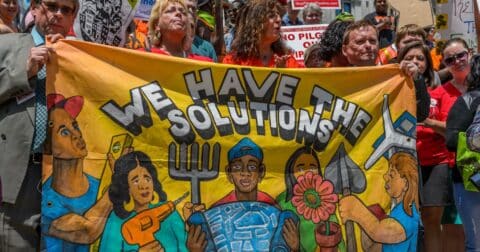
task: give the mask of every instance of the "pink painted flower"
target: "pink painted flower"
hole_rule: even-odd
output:
[[[328,220],[330,215],[334,213],[336,208],[336,204],[338,201],[338,195],[333,193],[333,184],[329,181],[323,179],[320,175],[309,172],[297,178],[298,183],[294,186],[293,191],[292,203],[296,208],[297,212],[307,220],[311,220],[315,223]]]

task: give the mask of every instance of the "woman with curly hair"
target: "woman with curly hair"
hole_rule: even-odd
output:
[[[223,63],[250,66],[279,67],[295,68],[299,66],[294,57],[290,54],[288,49],[281,39],[281,22],[280,11],[281,7],[276,0],[258,0],[256,1],[250,1],[240,10],[235,38],[232,45],[231,52],[223,59]]]
[[[322,36],[322,38],[319,43],[320,47],[319,56],[322,61],[326,62],[325,67],[344,67],[349,65],[347,58],[343,55],[342,51],[343,41],[343,36],[348,26],[354,22],[350,20],[344,21],[336,20],[329,24]]]
[[[149,243],[140,248],[138,245],[126,243],[121,231],[123,223],[145,210],[160,207],[165,204],[167,197],[158,178],[156,168],[152,163],[149,156],[139,151],[135,151],[122,156],[115,162],[114,171],[108,193],[110,199],[113,205],[113,212],[111,212],[107,220],[100,244],[100,251],[158,251],[162,249],[166,251],[187,251],[186,244],[186,233],[184,227],[184,223],[177,211],[172,213],[162,221],[160,229],[154,233],[155,241]],[[147,234],[137,233],[136,236],[148,235]]]

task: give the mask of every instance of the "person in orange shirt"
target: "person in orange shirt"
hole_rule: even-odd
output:
[[[300,67],[299,65],[282,40],[280,28],[281,28],[280,6],[276,0],[260,0],[258,1],[249,1],[240,12],[237,27],[236,35],[232,45],[231,52],[225,56],[222,63],[249,66],[280,67],[293,68]],[[263,17],[263,21],[258,19]]]

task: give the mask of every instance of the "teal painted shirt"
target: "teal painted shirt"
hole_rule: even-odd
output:
[[[308,252],[314,252],[317,247],[315,236],[315,232],[316,224],[311,221],[306,219],[301,215],[297,213],[296,209],[291,202],[292,201],[285,202],[286,192],[282,192],[277,198],[276,200],[278,204],[282,210],[289,210],[295,213],[299,218],[300,222],[299,229],[301,250]],[[338,251],[346,251],[345,244],[343,240],[338,244]],[[337,218],[335,214],[333,214],[329,217],[329,221],[336,222],[334,223],[339,223]]]
[[[154,235],[156,240],[160,242],[166,252],[183,251],[188,251],[186,247],[186,240],[187,236],[184,222],[176,210],[160,223],[160,228]],[[126,242],[121,233],[122,224],[137,214],[134,211],[128,218],[122,219],[120,218],[112,211],[109,216],[100,242],[100,252],[107,251],[139,251],[139,245],[131,245]],[[166,202],[161,202],[157,204],[148,206],[151,208],[162,205]]]

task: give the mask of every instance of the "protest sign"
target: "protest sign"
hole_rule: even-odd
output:
[[[47,106],[49,113],[48,136],[43,169],[42,232],[47,250],[76,250],[95,244],[93,251],[137,251],[141,248],[163,247],[167,251],[187,251],[185,223],[190,227],[190,245],[199,239],[199,231],[205,233],[206,251],[283,251],[298,250],[298,238],[304,251],[336,247],[341,251],[360,251],[365,237],[360,234],[361,228],[370,233],[375,221],[388,218],[389,227],[376,226],[376,233],[389,239],[383,246],[404,251],[413,248],[419,223],[417,192],[418,174],[415,155],[415,93],[413,83],[395,66],[330,69],[274,69],[209,63],[76,41],[61,41],[53,46],[56,52],[47,65]],[[192,205],[204,204],[204,211],[192,212]],[[358,223],[347,222],[344,227],[342,216]],[[400,203],[391,209],[393,200]],[[384,243],[380,238],[374,243]]]
[[[447,40],[456,37],[461,37],[466,41],[470,48],[477,50],[477,37],[475,29],[474,4],[473,0],[451,0],[449,1],[445,1],[437,2],[436,28],[441,35],[442,40]]]
[[[103,1],[87,0],[79,0],[80,5],[78,13],[74,23],[74,30],[76,37],[82,40],[94,42],[102,44],[117,46],[123,46],[126,38],[126,29],[130,24],[134,16],[138,2],[138,0],[107,0]]]
[[[322,9],[341,9],[341,1],[339,0],[292,0],[292,3],[293,9],[303,9],[304,6],[310,3],[314,3],[319,5]]]
[[[303,65],[304,54],[307,48],[314,44],[319,42],[323,33],[328,25],[324,24],[317,25],[312,25],[290,26],[281,26],[282,39],[286,42],[287,46],[293,50],[295,59],[302,65]]]
[[[155,2],[155,0],[140,0],[140,2],[134,17],[145,21],[148,21],[150,16],[151,10]]]
[[[390,3],[395,10],[399,12],[399,15],[397,27],[401,27],[408,24],[416,24],[421,27],[425,27],[430,26],[434,24],[434,15],[431,3],[430,1],[418,0],[411,0],[407,1],[401,0],[390,0]]]

